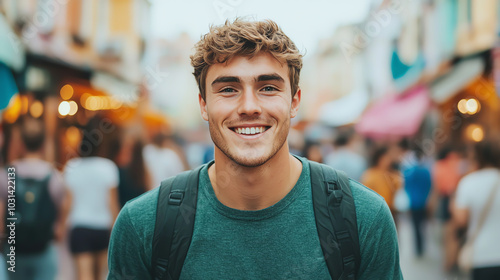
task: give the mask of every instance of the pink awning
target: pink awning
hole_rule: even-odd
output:
[[[425,115],[430,105],[430,101],[427,88],[421,86],[417,86],[402,94],[394,95],[382,99],[367,109],[356,126],[356,130],[361,134],[372,138],[401,137],[412,136],[417,132]]]

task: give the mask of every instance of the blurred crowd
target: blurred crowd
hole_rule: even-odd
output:
[[[417,259],[425,257],[426,247],[426,227],[430,221],[439,221],[442,231],[441,239],[443,262],[443,271],[445,275],[464,277],[471,276],[475,279],[497,279],[500,254],[494,244],[500,233],[500,196],[498,192],[500,185],[500,139],[496,136],[487,137],[483,141],[459,146],[456,142],[427,146],[417,138],[405,138],[397,140],[374,141],[357,135],[351,126],[335,128],[333,144],[327,138],[319,141],[305,141],[301,154],[309,159],[324,163],[347,173],[351,178],[359,181],[382,196],[390,208],[397,228],[400,214],[409,214],[413,228],[414,254]],[[473,243],[475,247],[468,261],[464,263],[463,259],[466,254],[464,247]],[[469,270],[465,269],[465,265],[475,268],[482,268]]]
[[[46,159],[47,137],[44,121],[23,114],[10,128],[9,134],[19,134],[20,142],[14,142],[12,135],[1,142],[9,152],[16,145],[19,149],[16,158],[6,163],[0,174],[0,213],[2,224],[10,214],[5,203],[10,193],[7,183],[13,172],[16,179],[16,211],[23,214],[22,219],[32,219],[25,228],[18,228],[16,237],[20,247],[16,247],[17,272],[10,275],[12,279],[54,279],[59,274],[59,280],[74,276],[78,279],[104,279],[107,272],[107,248],[111,229],[121,207],[128,201],[158,186],[162,180],[195,166],[213,159],[213,147],[210,142],[203,144],[180,140],[180,136],[163,130],[148,138],[140,125],[125,127],[116,126],[112,133],[106,130],[113,124],[101,116],[95,115],[82,127],[78,153],[62,165]],[[500,193],[495,191],[500,185],[500,140],[491,137],[469,146],[446,144],[426,149],[417,138],[374,140],[358,135],[352,126],[328,127],[317,124],[309,124],[303,130],[292,129],[289,136],[291,152],[346,172],[350,178],[359,181],[382,196],[390,207],[397,227],[400,213],[409,213],[413,227],[415,258],[422,258],[426,255],[425,228],[429,220],[439,220],[442,226],[443,270],[450,273],[458,270],[457,263],[460,248],[470,239],[474,239],[480,256],[476,256],[476,266],[497,266],[498,252],[493,246],[499,233]],[[74,259],[61,261],[60,253],[68,249]],[[3,237],[3,244],[7,246],[8,239]],[[497,198],[492,202],[487,202],[490,197]],[[2,237],[9,236],[5,230]]]
[[[5,142],[7,154],[14,152],[16,156],[10,160],[0,172],[1,182],[1,193],[0,212],[3,237],[8,237],[4,225],[8,217],[13,217],[7,209],[7,199],[15,195],[15,203],[9,204],[17,218],[23,219],[23,226],[16,228],[16,273],[10,273],[11,279],[54,279],[61,268],[61,259],[58,255],[57,244],[70,251],[73,256],[74,269],[58,279],[68,279],[73,272],[80,279],[104,279],[107,272],[107,248],[112,226],[121,208],[126,202],[159,185],[161,181],[186,169],[185,156],[170,135],[159,133],[146,140],[141,127],[127,128],[116,127],[111,134],[107,129],[113,125],[104,118],[97,116],[91,118],[85,126],[81,127],[81,138],[77,153],[63,165],[52,160],[47,160],[47,135],[44,121],[24,114],[11,126]],[[15,188],[10,189],[7,185],[10,177],[15,177]],[[15,141],[13,135],[19,135],[19,142]],[[7,245],[8,240],[3,238],[3,245]]]

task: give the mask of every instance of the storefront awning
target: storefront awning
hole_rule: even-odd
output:
[[[418,130],[430,104],[427,87],[418,86],[411,89],[407,93],[394,95],[384,98],[367,109],[356,126],[356,130],[363,135],[374,138],[399,137],[405,137],[414,135]]]
[[[369,100],[369,97],[367,92],[363,90],[357,90],[337,100],[332,101],[325,104],[320,108],[319,115],[319,121],[327,125],[332,126],[340,126],[353,123],[358,119],[368,104]]]
[[[435,80],[430,86],[430,91],[432,100],[437,103],[443,103],[456,94],[482,74],[484,67],[484,63],[482,58],[478,57],[476,58],[468,59],[460,62],[456,65],[453,68],[450,72]]]

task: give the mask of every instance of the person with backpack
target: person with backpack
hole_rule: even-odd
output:
[[[298,85],[302,61],[302,56],[295,45],[276,23],[270,20],[253,22],[237,19],[211,29],[196,45],[191,60],[200,92],[199,99],[201,114],[204,120],[208,121],[211,137],[215,145],[214,160],[191,171],[187,171],[162,182],[161,186],[127,203],[120,213],[113,229],[109,249],[109,279],[402,279],[396,231],[388,206],[379,195],[330,167],[290,154],[287,140],[291,119],[297,115],[302,95]]]
[[[67,228],[66,222],[70,206],[70,196],[65,186],[61,173],[50,163],[43,159],[43,147],[45,140],[44,122],[24,115],[20,125],[20,132],[25,151],[24,156],[8,165],[9,169],[0,171],[0,221],[3,233],[10,235],[10,229],[5,226],[13,220],[6,218],[15,218],[15,242],[4,241],[4,252],[8,254],[15,253],[15,272],[8,271],[9,279],[14,280],[20,279],[25,280],[37,279],[44,280],[53,280],[57,276],[58,268],[57,251],[53,242],[63,240]],[[7,209],[7,202],[10,194],[15,196],[15,210]],[[15,188],[8,188],[8,173],[15,174]],[[10,250],[12,245],[16,250]]]

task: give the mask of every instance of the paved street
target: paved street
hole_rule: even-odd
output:
[[[438,220],[429,223],[426,229],[425,242],[425,256],[419,259],[415,257],[414,250],[413,229],[411,224],[411,220],[408,214],[402,214],[399,218],[398,230],[400,249],[400,258],[403,275],[405,280],[463,280],[469,279],[467,277],[444,273],[442,269],[443,265],[441,242],[441,228]]]

